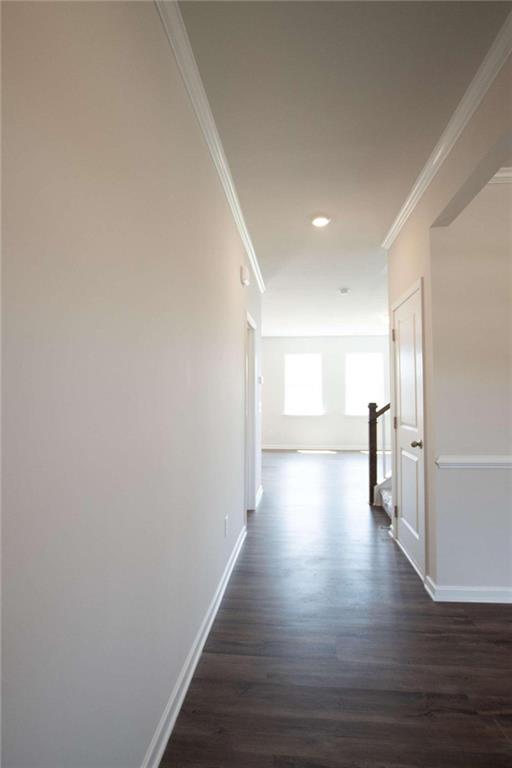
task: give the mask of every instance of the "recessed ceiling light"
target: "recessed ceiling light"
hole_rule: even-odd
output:
[[[350,288],[346,287],[340,287],[339,290],[340,294],[345,295],[346,295],[350,292]]]
[[[328,217],[323,215],[320,215],[313,218],[312,221],[313,226],[317,227],[318,228],[322,228],[328,225],[331,221],[332,220]]]

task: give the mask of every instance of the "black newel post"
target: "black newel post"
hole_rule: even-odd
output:
[[[369,504],[373,506],[374,500],[374,489],[377,482],[377,419],[376,415],[377,407],[377,403],[368,403],[369,415],[369,497]]]

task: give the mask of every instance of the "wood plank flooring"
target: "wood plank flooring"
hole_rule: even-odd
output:
[[[432,603],[412,568],[387,534],[388,519],[383,512],[369,510],[366,501],[367,457],[359,454],[303,455],[292,453],[264,454],[264,498],[259,510],[250,517],[248,536],[202,656],[160,768],[512,768],[512,606]]]

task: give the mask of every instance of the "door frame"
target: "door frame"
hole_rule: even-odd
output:
[[[422,377],[423,437],[424,444],[423,467],[424,543],[423,541],[424,552],[425,574],[421,573],[416,565],[410,558],[400,542],[398,534],[398,518],[393,514],[391,530],[393,537],[422,580],[424,581],[428,570],[427,549],[428,516],[427,495],[427,431],[425,415],[425,330],[424,291],[424,280],[423,276],[413,283],[409,287],[390,307],[391,331],[395,329],[395,311],[418,291],[420,295],[421,327]],[[391,356],[391,363],[390,370],[392,374],[391,384],[392,390],[392,416],[396,418],[398,413],[397,400],[396,371],[397,358],[396,351],[396,345],[390,334]],[[392,486],[393,506],[397,503],[398,455],[398,429],[393,429],[393,441]]]
[[[256,509],[256,391],[256,335],[257,325],[250,313],[246,311],[244,354],[244,484],[244,499],[245,515],[247,519],[247,512]]]

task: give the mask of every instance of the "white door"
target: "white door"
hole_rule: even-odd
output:
[[[424,437],[423,386],[422,286],[420,282],[393,308],[395,387],[396,445],[396,471],[395,494],[396,513],[395,534],[402,547],[420,574],[425,576],[425,552]]]

